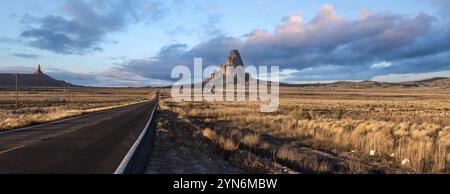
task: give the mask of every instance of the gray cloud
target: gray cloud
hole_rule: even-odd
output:
[[[0,66],[0,72],[3,73],[31,73],[35,71],[35,67],[19,66],[2,66],[4,65]]]
[[[450,15],[450,1],[446,0],[428,0],[439,9],[440,14],[444,17],[446,17]]]
[[[13,53],[14,56],[27,59],[38,59],[42,57],[43,56],[33,54],[19,53]]]
[[[140,76],[132,73],[120,71],[116,69],[112,69],[100,72],[95,72],[83,73],[67,71],[59,68],[51,68],[53,67],[46,68],[44,67],[43,71],[48,75],[54,78],[59,80],[63,80],[76,85],[89,86],[114,87],[133,87],[152,86],[156,86],[169,85],[169,82],[162,80],[146,78]],[[17,66],[7,66],[3,67],[0,67],[0,72],[7,73],[20,73],[27,74],[31,73],[35,71],[35,67]]]
[[[200,29],[205,29],[205,33],[204,37],[212,37],[225,34],[221,28],[224,27],[220,24],[222,24],[222,19],[220,14],[210,14],[212,15],[208,15],[206,19],[206,22],[200,26],[202,28]]]
[[[81,54],[91,51],[98,51],[102,50],[101,43],[105,42],[105,35],[113,32],[124,31],[129,24],[137,22],[144,19],[156,19],[162,15],[160,3],[141,1],[124,0],[98,1],[85,1],[69,0],[60,7],[64,15],[48,15],[44,17],[35,17],[27,16],[23,18],[23,23],[28,25],[28,29],[22,32],[20,37],[28,40],[28,44],[34,47],[62,54]]]
[[[2,43],[10,45],[18,44],[22,44],[22,42],[20,40],[16,39],[14,39],[6,37],[0,37],[0,43]]]
[[[135,74],[114,69],[107,70],[102,72],[78,73],[62,70],[58,68],[50,68],[48,74],[53,77],[60,80],[64,80],[74,84],[88,86],[118,87],[134,87],[151,86],[155,86],[170,85],[167,81],[155,79],[145,78]]]
[[[212,39],[204,43],[198,44],[194,48],[188,49],[188,46],[184,44],[176,44],[162,47],[156,56],[148,58],[130,60],[119,66],[119,68],[123,71],[131,72],[147,78],[152,78],[164,80],[170,80],[171,70],[178,65],[185,65],[191,68],[193,67],[193,61],[194,57],[202,57],[203,59],[204,66],[209,65],[216,65],[224,62],[228,52],[233,48],[235,48],[234,41],[240,41],[237,39],[229,37],[220,36]]]
[[[303,17],[298,15],[290,15],[285,17],[280,25],[272,32],[264,30],[256,30],[241,38],[225,36],[217,36],[194,46],[189,49],[187,45],[179,44],[172,45],[162,48],[156,56],[150,58],[131,60],[121,66],[123,70],[135,73],[147,78],[169,79],[171,69],[177,65],[185,65],[192,66],[194,57],[203,57],[205,65],[223,63],[229,50],[234,49],[239,49],[247,65],[280,65],[282,69],[288,69],[301,70],[293,77],[299,80],[323,79],[369,79],[373,76],[392,73],[402,73],[440,71],[449,69],[449,59],[446,53],[450,51],[450,33],[447,22],[423,13],[414,17],[410,17],[388,13],[374,14],[366,14],[354,21],[336,14],[332,5],[325,5],[311,21],[304,21]],[[385,61],[391,63],[391,66],[383,68],[369,68],[374,65]],[[316,76],[301,76],[301,73],[313,74]]]
[[[54,78],[59,80],[63,80],[73,84],[80,85],[89,86],[93,86],[100,85],[99,79],[98,81],[97,79],[97,75],[94,73],[79,73],[67,71],[57,68],[50,68],[48,72],[44,72]]]

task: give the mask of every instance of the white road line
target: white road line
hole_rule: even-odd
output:
[[[145,127],[138,138],[133,145],[127,154],[118,167],[114,173],[115,174],[124,174],[125,171],[128,166],[130,161],[132,157],[136,151],[137,148],[140,144],[142,140],[147,133],[149,129],[151,123],[153,119],[158,106],[158,100],[156,100],[155,105],[152,112],[150,117]]]

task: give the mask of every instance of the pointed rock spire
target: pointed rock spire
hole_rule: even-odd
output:
[[[43,74],[43,72],[41,70],[41,66],[39,63],[37,69],[34,73],[34,74],[39,75]]]
[[[227,60],[227,66],[231,66],[235,67],[240,66],[244,66],[242,59],[238,50],[232,50],[229,54]]]

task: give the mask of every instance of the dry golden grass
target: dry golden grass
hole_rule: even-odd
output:
[[[247,135],[246,135],[242,138],[241,143],[248,146],[252,147],[256,146],[260,143],[260,139],[259,135],[255,134],[249,134]]]
[[[37,124],[50,122],[97,111],[114,108],[151,99],[154,91],[150,89],[133,89],[125,88],[119,89],[87,88],[73,88],[70,94],[66,91],[65,95],[61,90],[56,89],[40,91],[21,91],[19,96],[20,98],[20,105],[19,109],[15,109],[15,92],[5,91],[0,91],[0,131],[8,130],[27,126]]]
[[[217,138],[217,134],[210,128],[206,128],[205,130],[204,128],[202,135],[203,133],[203,136],[211,140],[215,140]]]
[[[303,167],[307,167],[314,172],[328,172],[334,168],[329,159],[325,160],[314,158],[307,152],[299,151],[298,146],[291,146],[292,142],[318,149],[346,155],[352,158],[382,165],[386,164],[403,172],[428,173],[450,173],[450,91],[437,88],[385,88],[351,89],[328,87],[307,87],[303,88],[282,88],[280,109],[274,113],[259,113],[260,104],[252,102],[183,102],[169,108],[183,115],[190,117],[204,118],[204,124],[211,127],[204,136],[215,136],[215,141],[219,144],[224,144],[232,150],[238,145],[243,145],[261,151],[268,150],[274,153],[273,157],[297,163]],[[345,163],[347,169],[339,173],[363,173],[368,172],[366,168],[357,163]],[[224,126],[223,122],[228,123],[228,127]],[[375,153],[372,157],[369,152]]]

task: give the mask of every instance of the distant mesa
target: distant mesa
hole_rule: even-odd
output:
[[[76,86],[71,84],[64,81],[57,80],[49,76],[42,72],[41,65],[38,65],[37,69],[36,70],[33,74],[18,74],[19,76],[19,86],[21,89],[32,88],[42,88],[57,87]],[[0,73],[0,89],[14,89],[16,85],[16,74],[12,74]]]
[[[384,82],[368,81],[352,82],[342,81],[333,83],[325,84],[318,84],[317,86],[339,87],[344,88],[364,89],[369,88],[389,88],[393,87],[410,88],[424,87],[435,88],[443,88],[445,89],[450,88],[450,78],[446,77],[433,77],[435,78],[430,78],[421,80],[413,81],[397,82],[399,83]]]

